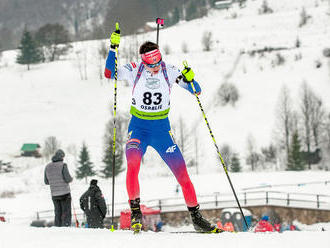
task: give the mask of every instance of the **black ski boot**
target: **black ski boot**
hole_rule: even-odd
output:
[[[220,233],[224,231],[220,229],[213,225],[205,219],[204,219],[199,211],[199,205],[195,206],[197,207],[188,207],[188,209],[191,215],[192,220],[194,227],[197,232],[216,233]]]
[[[141,231],[142,225],[142,213],[140,207],[140,198],[138,198],[134,200],[130,200],[131,216],[131,228],[134,232],[134,234],[138,233]]]

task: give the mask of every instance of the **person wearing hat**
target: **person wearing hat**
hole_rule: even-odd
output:
[[[274,228],[270,222],[269,221],[269,217],[266,215],[265,214],[257,224],[254,230],[256,232],[274,232]]]
[[[54,207],[55,218],[54,221],[54,225],[59,227],[64,226],[71,226],[72,217],[71,210],[71,193],[69,184],[73,179],[70,174],[66,163],[62,162],[65,156],[64,150],[59,149],[52,158],[52,162],[46,165],[44,172],[44,181],[46,185],[50,185],[51,194]]]
[[[141,61],[138,63],[132,62],[123,66],[119,66],[117,70],[117,80],[123,81],[127,81],[132,90],[132,101],[130,109],[131,118],[128,129],[128,140],[126,144],[127,172],[126,183],[129,200],[129,204],[131,208],[131,228],[135,231],[140,231],[142,215],[140,207],[140,192],[138,176],[140,168],[141,160],[146,151],[148,146],[153,147],[163,159],[176,178],[182,190],[187,207],[190,212],[193,223],[196,230],[204,232],[222,232],[215,225],[211,225],[206,219],[204,219],[199,211],[199,206],[194,187],[188,174],[186,164],[179,148],[173,137],[168,116],[170,109],[170,95],[174,85],[179,86],[192,94],[194,93],[191,83],[192,82],[198,95],[202,92],[198,83],[194,79],[194,73],[191,69],[186,67],[182,72],[174,66],[169,64],[164,61],[158,45],[150,41],[147,41],[140,46],[139,51]],[[116,70],[116,47],[118,47],[120,42],[120,31],[118,29],[111,34],[111,47],[106,61],[105,72],[105,77],[111,79],[115,78]]]
[[[90,228],[104,228],[104,223],[103,221],[106,215],[107,209],[106,203],[101,191],[97,184],[97,180],[93,179],[92,181],[91,179],[90,185],[88,189],[80,198],[80,206],[81,208],[84,212],[86,216],[87,220],[87,227]]]

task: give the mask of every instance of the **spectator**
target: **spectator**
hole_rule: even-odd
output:
[[[280,232],[281,232],[281,228],[282,228],[280,223],[275,223],[274,226],[275,231]]]
[[[46,185],[50,185],[51,194],[54,207],[55,217],[54,221],[54,225],[58,227],[65,226],[71,226],[72,217],[71,210],[71,196],[69,184],[73,179],[70,174],[66,163],[62,162],[65,156],[64,150],[59,149],[52,158],[52,162],[48,164],[45,168],[44,175],[44,181]]]
[[[281,231],[281,232],[288,231],[300,231],[300,229],[295,225],[293,223],[289,224],[285,222],[282,226]]]
[[[106,205],[105,200],[100,189],[97,185],[97,180],[93,179],[90,183],[90,186],[86,192],[81,196],[80,201],[80,206],[86,215],[87,219],[87,227],[90,228],[104,228],[104,222],[103,222],[106,215],[107,208]]]
[[[255,228],[255,232],[273,232],[274,230],[273,226],[267,221],[269,221],[269,217],[267,216],[263,216],[262,218],[257,224]]]

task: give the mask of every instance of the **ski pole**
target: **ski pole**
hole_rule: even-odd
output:
[[[199,98],[192,80],[190,83],[191,86],[195,95],[201,111],[202,113],[207,126],[212,139],[216,148],[217,153],[219,157],[224,170],[230,185],[234,195],[240,211],[244,220],[247,229],[249,228],[244,214],[241,207],[237,196],[230,178],[227,170],[227,166],[226,166],[224,161],[222,157],[217,144],[214,136],[211,129],[210,125],[208,121],[205,113],[202,106],[201,102]],[[184,61],[183,64],[185,68],[189,68],[188,67],[187,61]]]
[[[79,221],[78,221],[75,209],[73,202],[73,199],[72,201],[72,206],[74,214],[75,220],[75,224],[78,229],[79,226]]]
[[[157,28],[157,42],[156,42],[158,46],[159,40],[159,25],[164,26],[164,19],[158,18],[156,18]]]
[[[116,118],[117,92],[117,88],[118,68],[118,46],[116,46],[115,49],[116,49],[115,56],[115,74],[114,93],[114,106],[113,111],[114,109],[113,122],[113,126],[114,124],[113,131],[113,149],[112,153],[113,157],[112,170],[112,218],[111,231],[114,231],[114,198],[115,178],[115,154],[116,134]],[[119,24],[120,23],[116,22],[116,33],[120,34]]]

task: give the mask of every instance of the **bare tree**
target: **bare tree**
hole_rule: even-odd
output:
[[[184,41],[182,44],[181,48],[183,53],[188,53],[189,50],[188,47],[187,43]]]
[[[311,123],[313,112],[313,101],[314,101],[313,97],[313,93],[311,89],[307,84],[308,83],[304,82],[301,89],[302,94],[301,95],[301,113],[303,124],[304,134],[303,138],[304,140],[304,144],[307,149],[307,153],[311,153],[312,127],[312,121]],[[311,164],[308,160],[308,169],[311,169]]]
[[[104,62],[108,54],[108,49],[106,43],[102,41],[99,45],[98,50],[97,56],[98,58],[98,71],[100,80],[102,80],[104,77]]]
[[[212,32],[208,31],[205,31],[203,34],[202,38],[202,42],[203,50],[206,51],[211,51],[212,46],[213,42],[212,37]]]
[[[251,170],[254,171],[255,171],[258,166],[259,163],[261,158],[256,149],[256,143],[254,138],[250,133],[247,138],[247,150],[248,152],[246,160],[246,164],[251,165]]]
[[[311,119],[311,124],[315,147],[319,147],[320,141],[321,130],[323,125],[324,125],[326,114],[324,106],[322,100],[317,96],[313,94],[312,98],[314,98],[313,103],[313,109]]]
[[[322,142],[324,149],[327,152],[324,152],[325,156],[324,156],[325,158],[323,162],[324,162],[324,166],[323,164],[324,169],[325,169],[329,170],[330,168],[329,161],[330,163],[330,113],[328,113],[327,116],[324,127],[323,131],[324,133],[325,134],[321,137],[324,137],[324,140],[321,140],[324,142]]]
[[[90,35],[92,30],[89,30],[88,25],[92,20],[94,21],[101,18],[102,19],[106,12],[106,8],[105,7],[108,2],[107,0],[73,0],[66,2],[62,3],[61,10],[64,15],[73,27],[76,40],[86,39]]]
[[[45,139],[43,148],[43,152],[42,152],[44,157],[48,160],[49,160],[52,155],[56,152],[56,150],[60,148],[60,143],[55,136],[50,136]]]
[[[121,49],[121,57],[123,57],[127,64],[133,61],[137,61],[139,58],[139,45],[137,37],[137,35],[135,34],[129,37],[127,41],[127,45]]]
[[[299,28],[307,24],[309,18],[311,18],[311,16],[307,14],[305,8],[303,7],[300,13]]]
[[[75,51],[76,57],[76,64],[78,68],[81,81],[82,80],[87,80],[88,78],[87,70],[88,62],[87,53],[88,55],[88,48],[86,45],[82,44],[81,45],[79,49]]]
[[[276,114],[276,131],[279,143],[281,148],[285,150],[286,154],[286,160],[288,157],[289,153],[290,141],[292,125],[292,113],[293,115],[292,107],[292,103],[291,101],[289,89],[285,86],[283,87],[282,87],[277,105]]]
[[[232,148],[227,144],[223,144],[220,148],[220,153],[223,159],[226,166],[229,167],[230,167],[230,166],[232,162],[232,160],[231,160],[234,153]],[[218,153],[217,156],[219,159]]]
[[[165,44],[163,48],[164,53],[167,55],[171,54],[171,49],[169,45],[167,44]]]

